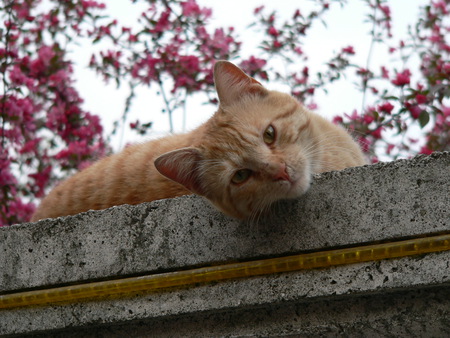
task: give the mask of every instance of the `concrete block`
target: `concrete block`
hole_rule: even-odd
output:
[[[355,168],[317,175],[309,192],[300,199],[278,203],[269,216],[252,223],[239,222],[222,215],[201,198],[192,196],[157,201],[136,206],[120,206],[101,211],[93,211],[73,216],[14,226],[0,229],[0,293],[170,271],[237,261],[244,261],[379,241],[385,241],[450,231],[450,153],[436,153],[431,155]],[[41,334],[66,337],[70,334],[117,336],[124,332],[136,332],[135,336],[147,336],[150,331],[160,336],[207,336],[304,334],[357,334],[368,324],[376,332],[384,332],[390,324],[400,333],[408,336],[401,323],[408,323],[408,331],[420,327],[424,333],[450,332],[448,323],[450,276],[450,252],[442,252],[421,256],[233,280],[121,299],[0,311],[0,334]],[[262,320],[245,321],[253,312]],[[320,310],[331,314],[322,318],[316,314]],[[210,328],[201,327],[203,322],[212,323]]]

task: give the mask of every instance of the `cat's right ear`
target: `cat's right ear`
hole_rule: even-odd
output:
[[[157,170],[166,177],[184,186],[189,190],[199,195],[204,195],[204,190],[201,183],[200,170],[200,165],[202,157],[200,151],[195,148],[184,148],[176,150],[161,155],[155,159],[154,164]]]
[[[263,96],[267,95],[267,91],[258,81],[244,73],[241,69],[230,62],[226,61],[216,61],[214,68],[214,80],[216,89],[219,99],[221,105],[227,106],[240,100],[244,96],[250,94],[255,94]]]

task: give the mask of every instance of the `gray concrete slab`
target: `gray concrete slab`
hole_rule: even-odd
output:
[[[384,304],[388,310],[396,292],[434,288],[445,290],[450,289],[450,251],[414,257],[348,265],[324,269],[311,270],[232,280],[186,288],[167,290],[129,298],[71,304],[18,309],[0,312],[0,334],[17,334],[47,332],[64,329],[73,332],[83,328],[94,328],[104,325],[131,325],[137,321],[160,320],[168,324],[171,320],[187,316],[200,317],[204,314],[217,314],[218,322],[214,325],[225,327],[233,324],[220,320],[220,314],[261,309],[267,311],[276,306],[280,308],[294,304],[304,309],[312,300],[327,304],[327,300],[341,300],[343,305],[354,297],[377,294],[385,296],[378,299],[380,305]],[[420,322],[423,326],[431,325],[437,321],[447,321],[450,308],[436,315],[437,308],[423,313]],[[410,310],[406,306],[403,310],[405,319],[412,321],[416,313],[405,313]],[[430,299],[414,306],[424,307],[437,302]],[[440,308],[450,304],[450,299],[443,299]],[[369,307],[366,313],[370,316],[379,316],[371,315]],[[322,313],[325,317],[327,312],[325,307]],[[427,291],[423,291],[421,298],[424,298]],[[354,317],[363,316],[355,312]],[[287,324],[292,319],[285,318]],[[398,307],[397,312],[403,311]],[[388,317],[387,313],[381,317]],[[255,334],[259,330],[255,327]]]
[[[441,287],[407,291],[389,294],[376,294],[339,298],[323,298],[301,303],[272,304],[271,306],[216,312],[202,312],[174,318],[163,318],[140,320],[125,324],[93,326],[88,329],[70,329],[52,333],[32,336],[36,338],[44,337],[53,338],[106,337],[111,338],[134,337],[132,338],[146,337],[270,337],[397,337],[415,338],[423,337],[449,337],[450,330],[450,287]]]
[[[136,206],[120,206],[102,211],[93,211],[74,216],[9,227],[0,228],[0,290],[4,291],[102,278],[110,276],[122,276],[170,270],[228,261],[244,260],[359,243],[450,230],[450,153],[441,153],[425,157],[349,169],[317,176],[310,191],[301,199],[279,203],[270,216],[258,223],[248,224],[232,220],[222,215],[201,198],[194,196],[163,200]]]
[[[450,231],[450,153],[436,153],[432,155],[327,173],[315,177],[310,191],[298,200],[280,202],[269,216],[250,224],[229,219],[218,212],[200,197],[192,196],[158,201],[135,206],[120,206],[102,211],[92,211],[74,216],[19,225],[0,229],[0,293],[175,270],[227,262],[248,260],[322,249]],[[108,336],[113,325],[120,333],[135,328],[136,336],[146,336],[144,331],[151,327],[162,336],[187,331],[186,318],[214,323],[218,330],[194,331],[200,335],[233,335],[233,327],[226,318],[244,317],[255,311],[262,317],[276,307],[280,313],[299,313],[274,326],[261,325],[260,335],[271,332],[287,334],[329,332],[331,336],[346,326],[347,334],[369,324],[381,330],[388,325],[388,314],[376,309],[376,315],[369,311],[371,302],[392,310],[398,321],[392,319],[393,327],[399,328],[402,321],[413,327],[422,327],[422,332],[433,332],[431,326],[448,333],[448,302],[438,302],[439,296],[426,297],[428,289],[431,295],[447,295],[450,284],[450,251],[421,256],[235,280],[151,294],[134,298],[0,311],[0,335],[36,334],[43,331],[48,335],[57,330],[86,333],[85,328],[95,328],[100,336]],[[334,312],[328,323],[307,309],[326,305],[330,300]],[[407,292],[411,311],[402,310],[403,299],[397,292]],[[245,323],[237,321],[236,328],[238,335],[248,335]],[[345,304],[345,319],[337,311],[338,304]],[[175,325],[171,331],[164,326],[171,321]],[[368,311],[367,320],[362,319],[363,308]],[[420,312],[424,317],[412,324]],[[306,329],[315,325],[324,330]]]

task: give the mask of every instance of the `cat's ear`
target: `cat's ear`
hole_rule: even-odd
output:
[[[245,95],[251,94],[255,94],[263,96],[267,95],[267,91],[258,81],[244,73],[240,68],[227,61],[216,61],[214,68],[214,80],[216,89],[219,99],[221,105],[227,106],[235,102]]]
[[[199,170],[200,164],[202,157],[200,151],[195,148],[184,148],[166,153],[161,155],[155,159],[154,164],[156,168],[161,174],[174,181],[184,186],[189,190],[200,195],[204,195],[204,189],[202,188]]]

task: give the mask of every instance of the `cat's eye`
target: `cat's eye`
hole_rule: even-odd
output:
[[[274,127],[271,125],[269,125],[266,129],[263,134],[263,139],[266,144],[269,145],[273,144],[275,140],[275,135],[276,135]]]
[[[248,180],[252,173],[253,172],[249,169],[241,169],[237,171],[236,171],[231,180],[233,183],[238,184],[244,183],[247,179]]]

